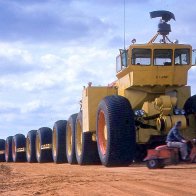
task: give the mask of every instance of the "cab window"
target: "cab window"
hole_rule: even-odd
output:
[[[132,50],[132,64],[135,65],[150,65],[151,63],[151,49],[141,49],[137,48],[136,50],[136,48]]]
[[[116,57],[116,66],[117,72],[119,72],[126,67],[127,67],[127,50],[121,49],[120,50],[120,55]]]
[[[154,65],[159,66],[171,66],[172,64],[172,50],[170,49],[155,49],[154,52]]]
[[[176,49],[175,52],[175,65],[186,65],[190,64],[190,50],[188,49]]]

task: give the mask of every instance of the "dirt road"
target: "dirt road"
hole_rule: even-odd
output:
[[[13,163],[0,163],[0,196],[9,195],[9,196],[22,195],[96,195],[106,196],[116,195],[120,196],[123,195],[162,196],[170,195],[182,196],[186,196],[196,195],[196,164],[190,165],[181,165],[169,167],[161,170],[150,170],[143,166],[139,166],[124,168],[106,168],[102,166],[76,166],[78,165],[71,166],[67,164],[56,165],[52,163],[43,164]]]

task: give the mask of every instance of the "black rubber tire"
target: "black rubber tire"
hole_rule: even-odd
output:
[[[74,114],[70,116],[67,122],[66,133],[66,152],[67,160],[69,164],[77,164],[76,156],[75,151],[75,129],[76,119],[78,114]],[[71,138],[69,142],[69,139],[69,134],[71,134]]]
[[[66,141],[65,139],[66,135],[66,131],[67,121],[65,120],[60,120],[56,122],[55,121],[53,128],[52,145],[52,151],[53,159],[55,163],[63,163],[67,162],[66,151]]]
[[[186,113],[186,115],[192,114],[196,114],[196,95],[193,95],[195,96],[190,96],[192,97],[188,98],[184,105],[184,109]]]
[[[5,140],[4,139],[0,139],[0,162],[5,162]]]
[[[43,127],[39,129],[38,130],[36,136],[36,158],[39,163],[51,162],[53,161],[52,156],[52,129],[51,129],[47,127]],[[43,150],[45,144],[46,145],[48,146],[48,149],[46,146]]]
[[[22,134],[17,134],[13,137],[12,142],[12,156],[13,162],[25,162],[26,160],[26,139],[24,135]],[[20,147],[23,151],[22,152],[18,152],[18,150]]]
[[[28,132],[26,140],[26,156],[27,162],[32,163],[37,162],[36,155],[36,138],[37,130],[32,130]]]
[[[13,136],[10,136],[6,138],[5,147],[5,161],[8,162],[13,162],[12,155],[12,140]]]
[[[76,121],[75,136],[75,143],[76,157],[78,164],[82,165],[86,165],[99,164],[100,162],[100,161],[97,148],[97,143],[94,141],[92,141],[92,133],[90,132],[83,132],[82,127],[82,113],[80,112],[77,117]]]
[[[99,155],[102,164],[108,167],[111,166],[128,166],[133,162],[136,143],[136,136],[135,129],[134,114],[130,103],[125,97],[113,95],[114,96],[109,96],[104,98],[100,103],[98,107],[97,114],[96,130],[97,138],[97,143]],[[107,128],[105,132],[107,133],[107,141],[105,145],[101,138],[101,137],[105,137],[104,129],[105,127]],[[105,146],[103,151],[103,145]],[[104,124],[105,126],[100,125]]]
[[[146,166],[150,169],[162,169],[166,166],[163,164],[163,160],[157,159],[154,159],[146,161]]]

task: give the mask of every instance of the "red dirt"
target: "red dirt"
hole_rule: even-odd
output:
[[[82,195],[91,195],[109,196],[116,195],[120,196],[132,195],[153,196],[151,195],[162,196],[182,196],[180,195],[187,196],[196,195],[196,164],[172,166],[166,167],[165,169],[151,170],[148,169],[144,166],[138,165],[125,168],[106,168],[102,166],[76,166],[78,165],[71,166],[67,164],[63,164],[57,165],[52,163],[42,164],[34,163],[36,164],[22,163],[0,163],[0,196],[30,195]]]

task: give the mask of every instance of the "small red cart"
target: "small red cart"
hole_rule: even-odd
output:
[[[163,168],[167,165],[173,165],[177,164],[182,161],[180,157],[180,153],[178,148],[171,148],[166,145],[161,145],[163,146],[159,146],[154,149],[149,149],[146,158],[143,160],[146,161],[146,164],[149,169],[158,169]],[[190,153],[189,151],[190,156],[190,160],[189,163],[196,163],[196,139],[194,139],[189,143]]]

